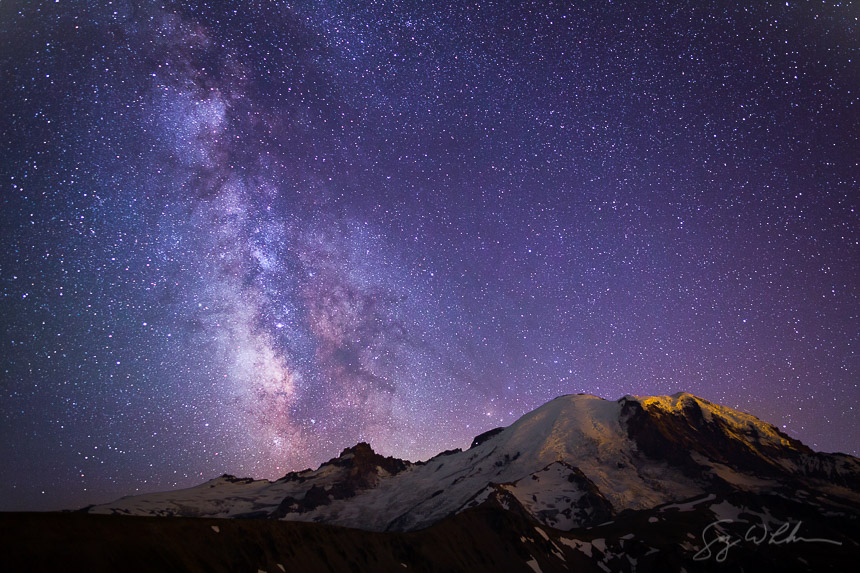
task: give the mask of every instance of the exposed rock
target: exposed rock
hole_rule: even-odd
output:
[[[495,436],[501,432],[506,428],[500,427],[485,432],[475,437],[470,445],[470,449],[480,445]]]

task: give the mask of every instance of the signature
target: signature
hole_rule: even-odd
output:
[[[789,522],[784,523],[773,531],[765,524],[751,524],[743,535],[729,532],[722,524],[741,523],[746,523],[742,521],[735,522],[731,519],[721,519],[706,526],[702,532],[702,540],[705,545],[693,557],[693,561],[703,561],[714,558],[716,562],[724,562],[728,556],[730,549],[743,542],[759,546],[764,544],[771,545],[786,545],[796,543],[824,543],[836,545],[843,545],[838,541],[821,538],[809,538],[798,535],[803,522],[799,521],[793,525]]]

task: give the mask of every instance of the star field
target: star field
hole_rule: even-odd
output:
[[[853,2],[673,3],[635,2],[404,2],[72,2],[4,2],[0,8],[0,358],[0,510],[75,508],[133,493],[190,486],[224,473],[272,479],[322,462],[361,440],[385,454],[415,460],[468,444],[477,433],[505,424],[560,394],[584,392],[611,399],[685,391],[755,414],[816,449],[858,454],[860,229],[860,6]]]

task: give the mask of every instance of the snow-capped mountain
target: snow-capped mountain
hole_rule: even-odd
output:
[[[692,500],[714,500],[735,494],[801,495],[810,503],[826,507],[839,506],[857,514],[860,503],[860,459],[845,455],[817,453],[753,416],[684,393],[659,397],[626,396],[615,402],[588,395],[564,395],[523,416],[512,425],[479,435],[469,449],[444,452],[425,462],[413,463],[376,454],[368,444],[360,443],[316,469],[291,473],[276,481],[241,479],[226,475],[190,489],[129,497],[90,508],[89,512],[140,515],[272,519],[321,522],[375,531],[406,531],[420,529],[473,507],[499,506],[552,528],[564,531],[606,523],[626,510],[653,510]]]

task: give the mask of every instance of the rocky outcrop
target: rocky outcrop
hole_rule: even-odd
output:
[[[480,434],[474,438],[470,446],[470,449],[478,446],[497,435],[505,429],[504,427],[499,427]]]

